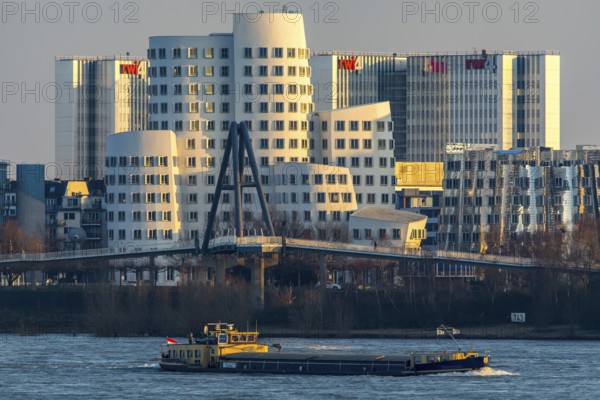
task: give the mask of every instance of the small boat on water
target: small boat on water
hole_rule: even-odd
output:
[[[159,365],[163,370],[185,372],[231,373],[305,374],[310,375],[362,375],[403,376],[452,372],[464,372],[479,369],[488,366],[490,356],[472,352],[439,352],[413,353],[402,355],[358,354],[327,354],[315,353],[283,352],[278,344],[269,345],[257,343],[259,333],[255,331],[238,331],[233,324],[223,323],[208,323],[204,329],[204,336],[196,339],[188,333],[188,343],[178,343],[169,337],[163,348]],[[268,352],[273,347],[276,351]]]

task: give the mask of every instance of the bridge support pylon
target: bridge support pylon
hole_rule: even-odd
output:
[[[250,260],[252,264],[251,269],[251,293],[253,309],[256,310],[263,310],[265,303],[264,289],[265,283],[264,275],[265,269],[265,261],[264,257],[256,257]]]
[[[279,265],[279,254],[275,253],[268,254],[257,255],[252,257],[244,258],[244,265],[251,269],[250,288],[250,292],[252,304],[254,311],[263,311],[265,304],[265,270],[267,268]]]

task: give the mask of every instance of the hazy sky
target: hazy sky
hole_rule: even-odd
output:
[[[600,144],[596,128],[599,111],[600,82],[597,72],[600,67],[600,26],[597,21],[600,10],[600,2],[596,0],[490,1],[427,1],[426,11],[422,1],[360,0],[344,1],[309,0],[294,2],[304,14],[308,44],[312,50],[345,50],[387,52],[460,51],[486,48],[492,50],[559,50],[561,55],[562,148],[574,148],[576,144]],[[54,160],[54,105],[42,88],[51,86],[54,79],[54,57],[60,55],[109,55],[129,53],[145,57],[149,35],[204,35],[214,32],[231,32],[232,16],[228,10],[255,11],[257,4],[268,10],[276,1],[239,2],[228,1],[204,2],[185,0],[131,2],[126,0],[58,2],[2,1],[0,25],[0,77],[2,92],[0,98],[0,158],[14,162],[50,162]],[[19,87],[19,93],[11,94],[15,87]]]

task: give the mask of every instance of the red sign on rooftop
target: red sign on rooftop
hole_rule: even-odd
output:
[[[137,61],[133,64],[121,64],[120,67],[120,74],[133,75],[138,75],[139,73],[139,61]]]
[[[358,57],[354,56],[350,57],[352,58],[346,59],[340,59],[338,62],[338,69],[343,70],[351,70],[353,71],[362,69],[362,65],[361,61]]]

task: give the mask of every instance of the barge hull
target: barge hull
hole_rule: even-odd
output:
[[[484,357],[471,357],[460,360],[451,360],[411,365],[409,356],[343,355],[337,355],[266,353],[240,353],[221,357],[217,366],[210,368],[204,368],[199,365],[187,364],[178,360],[162,359],[159,364],[164,370],[183,372],[230,373],[281,374],[324,375],[366,375],[389,376],[404,376],[456,372],[464,372],[479,369],[485,367],[487,363]]]

